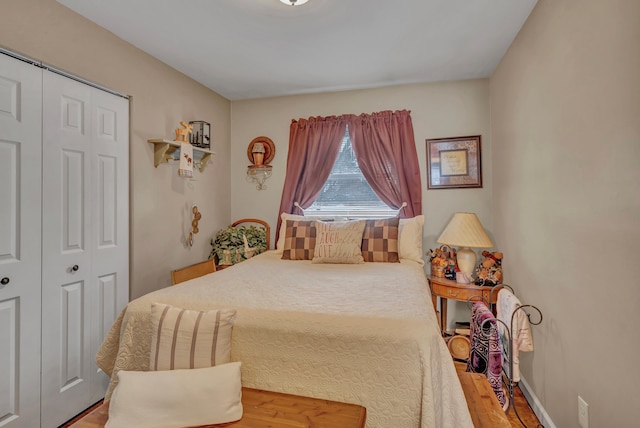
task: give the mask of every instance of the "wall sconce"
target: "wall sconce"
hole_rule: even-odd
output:
[[[264,183],[267,179],[271,177],[272,173],[272,166],[268,165],[257,166],[255,165],[250,165],[247,169],[247,173],[246,177],[247,181],[257,183],[256,189],[263,190],[267,188],[267,187]]]
[[[266,189],[265,181],[272,176],[272,166],[268,164],[273,160],[275,153],[275,146],[271,139],[263,135],[252,140],[247,149],[247,155],[252,164],[247,167],[246,180],[249,182],[257,183],[256,189],[261,190]]]

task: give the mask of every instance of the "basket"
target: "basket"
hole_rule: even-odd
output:
[[[445,278],[445,271],[446,267],[450,264],[450,260],[453,256],[453,252],[451,248],[447,245],[443,245],[435,251],[436,256],[431,260],[431,275],[435,277],[441,278]]]
[[[431,266],[431,275],[434,277],[440,278],[444,278],[445,277],[444,268],[443,266],[438,266],[432,263]]]
[[[468,360],[470,353],[471,346],[470,341],[466,336],[460,335],[455,335],[450,338],[448,342],[448,347],[453,358],[460,360]]]

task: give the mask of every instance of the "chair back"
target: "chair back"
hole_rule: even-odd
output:
[[[215,272],[216,268],[214,260],[207,260],[182,268],[171,271],[172,286],[173,285],[195,278],[211,273]]]

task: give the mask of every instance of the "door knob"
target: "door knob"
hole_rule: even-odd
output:
[[[79,266],[77,265],[75,265],[70,269],[74,272],[78,271],[79,270]]]
[[[0,283],[1,285],[5,285],[9,284],[10,280],[8,277],[4,277],[0,280]]]

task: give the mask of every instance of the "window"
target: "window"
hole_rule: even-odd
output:
[[[386,205],[375,193],[364,177],[358,165],[350,140],[347,127],[342,143],[338,157],[326,182],[318,197],[311,206],[304,211],[304,216],[343,216],[351,218],[380,218],[396,216],[397,211]]]

